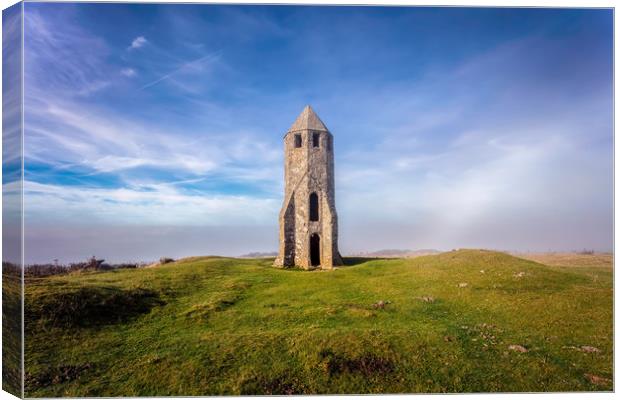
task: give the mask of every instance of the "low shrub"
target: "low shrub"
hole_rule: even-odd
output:
[[[105,260],[96,258],[94,256],[83,262],[73,263],[66,265],[56,263],[52,264],[31,264],[26,266],[25,271],[25,277],[42,277],[69,273],[79,271],[104,271],[116,269],[133,269],[142,267],[148,264],[144,263],[125,263],[111,264],[105,263]]]

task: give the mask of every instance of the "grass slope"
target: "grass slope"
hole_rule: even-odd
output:
[[[348,259],[349,266],[331,272],[272,269],[270,259],[191,258],[157,268],[96,273],[85,273],[28,280],[26,290],[26,395],[30,397],[329,393],[365,393],[612,390],[612,269],[609,265],[574,268],[544,265],[494,251],[463,250],[411,259]],[[525,347],[529,352],[508,350],[514,343]],[[588,353],[580,348],[585,345],[595,347],[600,351]],[[387,303],[383,308],[374,306],[379,300]]]

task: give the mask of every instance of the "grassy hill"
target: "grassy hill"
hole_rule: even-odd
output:
[[[279,270],[271,267],[271,259],[190,258],[155,268],[106,272],[80,273],[27,280],[26,292],[26,393],[27,397],[246,394],[445,392],[612,390],[612,267],[607,263],[582,267],[548,266],[497,252],[462,250],[410,259],[347,259],[348,266],[334,271]]]

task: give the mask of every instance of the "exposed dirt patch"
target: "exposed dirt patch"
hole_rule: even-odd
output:
[[[611,379],[606,378],[591,374],[586,373],[584,376],[590,383],[597,385],[604,385],[609,384],[611,383]]]
[[[286,395],[307,394],[308,387],[299,378],[287,375],[288,374],[283,374],[274,378],[269,378],[262,376],[253,377],[242,382],[240,390],[240,395]]]
[[[82,287],[72,290],[64,291],[38,297],[26,297],[25,317],[27,324],[41,322],[56,326],[69,327],[89,327],[122,322],[129,320],[141,314],[148,313],[154,307],[165,304],[160,298],[159,293],[152,290],[139,288],[129,289],[124,289],[113,287]]]
[[[359,373],[367,377],[385,374],[393,372],[394,368],[394,363],[390,360],[371,353],[366,353],[360,356],[352,358],[342,354],[338,354],[329,349],[325,349],[320,352],[321,365],[325,372],[331,376],[338,375],[344,373]]]
[[[597,348],[592,346],[581,346],[580,348],[582,352],[589,353],[598,353],[601,351]]]
[[[93,366],[89,363],[85,364],[77,365],[62,365],[56,368],[44,371],[44,372],[34,375],[26,372],[25,377],[25,384],[27,393],[39,387],[44,387],[59,384],[77,379],[83,373]]]

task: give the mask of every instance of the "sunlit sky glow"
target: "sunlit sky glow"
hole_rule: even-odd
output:
[[[209,254],[233,255],[277,249],[277,218],[283,195],[283,135],[305,104],[311,104],[334,135],[337,205],[342,254],[386,248],[438,248],[479,247],[523,251],[596,249],[610,252],[612,245],[612,28],[612,10],[331,7],[25,3],[25,160],[26,262],[73,261],[94,255],[114,262]]]

